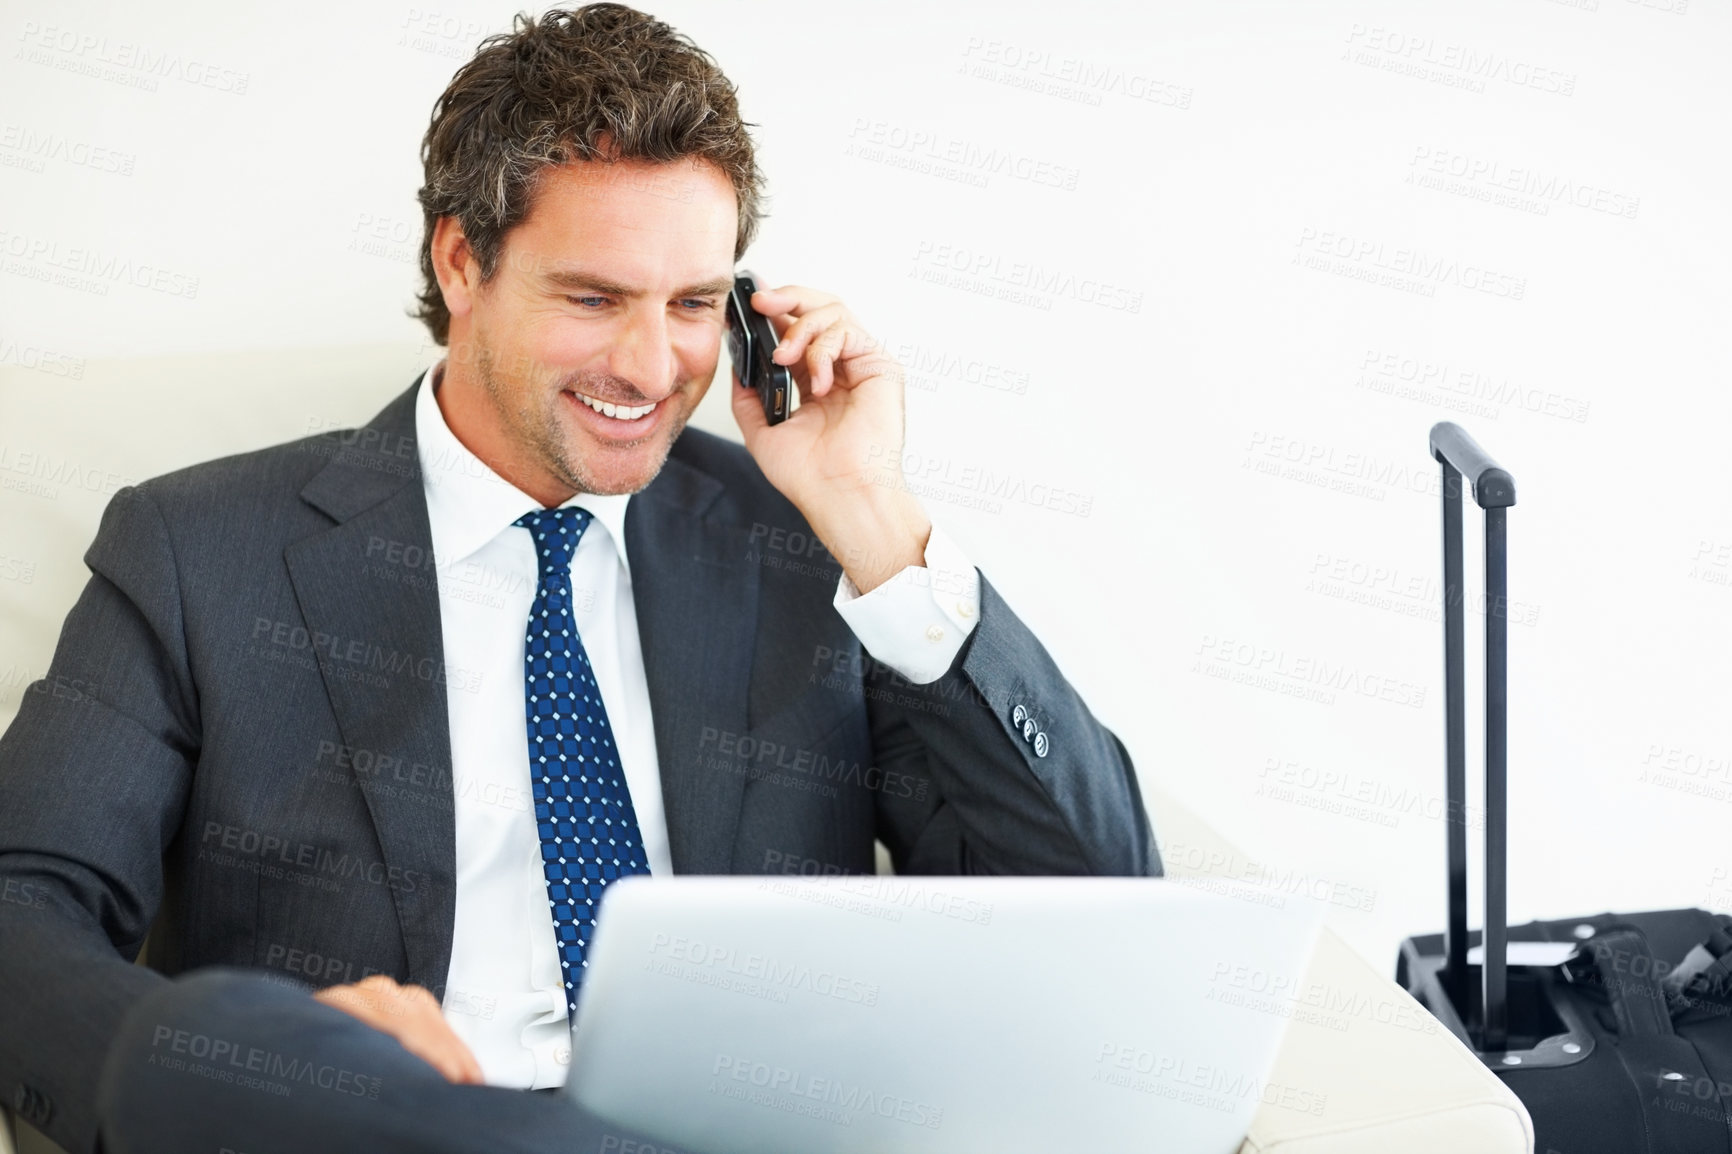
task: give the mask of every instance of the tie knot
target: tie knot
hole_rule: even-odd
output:
[[[556,575],[567,570],[578,543],[592,519],[590,512],[578,507],[566,506],[557,508],[533,510],[513,523],[529,530],[539,558],[540,570],[543,575]]]

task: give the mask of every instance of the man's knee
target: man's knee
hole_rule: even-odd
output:
[[[372,1030],[312,1000],[305,989],[261,973],[215,968],[187,974],[149,993],[127,1013],[105,1059],[98,1094],[98,1108],[106,1150],[128,1151],[143,1136],[172,1134],[194,1145],[242,1131],[244,1116],[273,1094],[286,1098],[298,1084],[292,1076],[349,1050],[373,1047]]]

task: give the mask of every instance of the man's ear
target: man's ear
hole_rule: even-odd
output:
[[[435,276],[440,287],[447,311],[453,317],[469,315],[480,280],[480,266],[456,217],[447,215],[436,220],[430,250]]]

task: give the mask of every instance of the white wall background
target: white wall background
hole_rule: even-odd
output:
[[[1728,495],[1728,118],[1732,14],[1724,0],[1370,0],[798,5],[678,0],[654,8],[712,52],[738,84],[771,181],[772,214],[748,262],[770,278],[828,287],[902,349],[911,373],[908,465],[930,504],[1132,750],[1145,781],[1199,809],[1267,873],[1338,886],[1332,923],[1382,967],[1402,935],[1442,925],[1441,692],[1436,481],[1425,434],[1436,419],[1458,419],[1518,478],[1512,518],[1511,917],[1685,905],[1732,908],[1732,504]],[[123,481],[366,415],[408,384],[423,336],[407,318],[419,237],[417,148],[433,101],[480,36],[507,28],[514,8],[500,3],[82,4],[3,0],[0,30],[0,721],[45,667],[103,503]],[[176,392],[174,356],[283,350],[289,383],[240,374],[215,393]],[[350,344],[398,350],[374,386],[334,392],[307,351]]]

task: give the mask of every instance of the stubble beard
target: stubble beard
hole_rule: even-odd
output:
[[[532,466],[543,469],[574,491],[596,495],[617,495],[641,491],[660,473],[672,445],[686,426],[690,411],[683,407],[665,417],[662,426],[627,451],[637,451],[653,440],[661,442],[651,461],[639,471],[645,475],[620,481],[603,480],[591,466],[574,453],[565,436],[559,411],[566,403],[559,394],[569,389],[604,396],[635,390],[629,382],[603,374],[587,373],[557,382],[539,377],[513,387],[496,375],[492,350],[482,343],[477,352],[476,365],[483,388],[503,420],[511,442]],[[660,402],[671,406],[686,395],[680,389]]]

